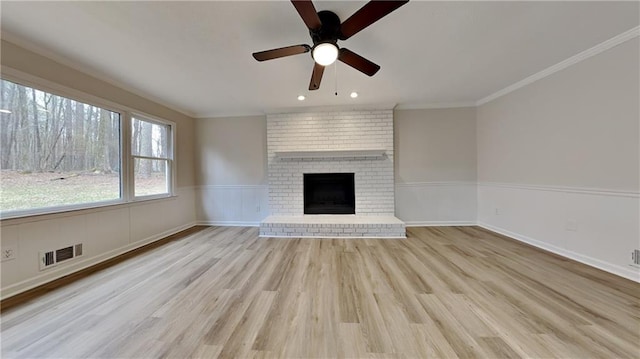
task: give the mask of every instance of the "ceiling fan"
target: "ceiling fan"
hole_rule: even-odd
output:
[[[408,2],[408,0],[388,1],[371,1],[366,4],[341,24],[339,17],[335,13],[326,10],[317,12],[311,0],[290,0],[308,28],[313,42],[313,47],[306,44],[296,45],[253,53],[253,57],[259,61],[263,61],[310,52],[315,62],[308,90],[315,90],[319,88],[325,67],[331,64],[337,59],[369,76],[373,76],[380,68],[380,66],[345,48],[338,47],[337,41],[347,39],[369,26]]]

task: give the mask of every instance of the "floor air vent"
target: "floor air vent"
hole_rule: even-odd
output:
[[[52,267],[60,263],[74,258],[82,255],[82,244],[77,244],[75,245],[66,247],[51,251],[44,252],[40,252],[40,270]]]
[[[640,265],[640,251],[639,249],[635,249],[632,253],[632,263],[636,265]]]

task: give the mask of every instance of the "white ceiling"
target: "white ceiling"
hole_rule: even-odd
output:
[[[473,103],[531,75],[639,25],[639,2],[430,2],[414,0],[348,40],[338,43],[381,65],[381,70],[370,78],[341,63],[337,65],[338,97],[334,95],[336,79],[334,66],[328,67],[319,91],[307,91],[314,61],[306,54],[259,63],[251,57],[252,52],[302,43],[312,44],[307,29],[289,1],[230,2],[21,2],[1,1],[1,23],[3,37],[149,98],[159,101],[194,117],[207,117],[261,113],[296,107],[397,104],[407,108],[456,103]],[[366,2],[362,1],[317,1],[316,10],[333,10],[343,21]],[[350,91],[358,91],[361,95],[355,100],[349,97]],[[300,93],[308,97],[303,103],[295,99]]]

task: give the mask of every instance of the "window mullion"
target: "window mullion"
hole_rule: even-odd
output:
[[[133,200],[133,175],[134,177],[131,143],[132,134],[131,127],[131,112],[124,112],[123,117],[123,141],[122,149],[123,153],[122,157],[123,165],[123,175],[122,182],[123,190],[122,194],[125,201],[129,202]]]
[[[171,195],[176,195],[176,182],[177,184],[176,177],[177,175],[175,165],[175,158],[177,154],[176,150],[177,139],[176,126],[170,126],[169,128],[170,132],[168,137],[170,138],[169,151],[170,149],[169,156],[168,167],[170,168],[169,181],[170,179],[169,187],[169,191]]]

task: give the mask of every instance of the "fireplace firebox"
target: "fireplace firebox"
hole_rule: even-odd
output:
[[[317,174],[304,174],[304,214],[355,214],[355,192],[354,173],[321,173]]]

